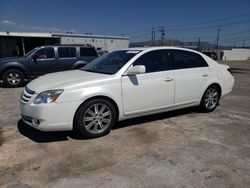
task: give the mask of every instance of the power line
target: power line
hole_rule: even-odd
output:
[[[220,37],[223,38],[225,36],[237,34],[248,33],[250,33],[250,30],[243,30],[245,31],[241,31],[230,33],[224,33],[220,34]],[[202,38],[215,38],[216,36],[217,35],[197,35],[199,36]],[[181,38],[190,39],[194,39],[194,41],[197,37],[196,38],[197,34],[196,36],[189,37],[185,37],[181,36]]]
[[[235,42],[246,41],[250,41],[250,38],[247,38],[243,39],[235,40],[223,41],[219,43],[225,44]]]
[[[214,20],[206,21],[208,22],[196,23],[190,24],[178,25],[166,26],[172,30],[177,30],[198,29],[214,27],[220,27],[221,25],[204,26],[198,27],[184,27],[187,26],[194,26],[207,24],[219,22],[227,20],[231,20],[237,18],[244,17],[250,15],[250,13],[246,13],[246,14],[237,15],[237,16],[226,17]],[[123,33],[123,35],[131,35],[140,33],[149,32],[150,32],[152,28],[147,28],[147,29],[136,31]],[[249,22],[250,20],[244,20],[244,21],[228,23],[222,23],[220,24],[226,25],[230,25],[242,23]]]
[[[228,41],[232,40],[245,39],[250,37],[250,36],[246,36],[242,37],[238,37],[234,38],[222,39],[219,41]]]
[[[123,33],[122,35],[128,35],[142,33],[149,32],[152,30],[150,29],[147,29],[138,31]]]
[[[196,23],[190,24],[181,25],[169,26],[170,27],[178,27],[189,26],[202,25],[212,23],[223,21],[232,19],[242,17],[249,16],[250,14],[250,13],[246,13],[246,14],[237,15],[237,16],[226,17],[218,19],[212,20],[205,22]]]
[[[246,20],[238,22],[225,23],[225,24],[209,26],[196,28],[196,29],[206,28],[212,28],[218,26],[232,25],[248,22],[250,22],[250,18],[249,20]],[[151,32],[151,36],[152,34],[152,28],[149,30],[147,30],[141,31],[142,34],[131,36],[130,39],[141,38],[144,36],[149,36]],[[246,33],[250,30],[245,30],[247,31],[243,31],[231,33],[222,34],[221,38],[225,38],[223,37],[226,36],[236,34],[242,33]],[[165,37],[165,32],[163,32],[163,33],[159,30],[161,38],[161,45],[163,45],[163,41]],[[208,37],[203,36],[201,37],[206,38],[211,38],[216,37],[211,35],[212,36],[206,36]],[[186,28],[179,31],[182,31],[190,29],[195,29],[195,28]],[[161,28],[163,27],[165,31],[165,27],[163,26],[161,26]],[[171,29],[170,31],[177,31],[172,29]],[[155,31],[154,34],[155,36]],[[195,38],[194,36],[193,38]]]
[[[247,31],[242,31],[230,33],[223,34],[223,36],[232,35],[236,34],[249,33],[250,31],[250,30],[245,30]]]
[[[141,34],[133,37],[130,37],[130,41],[131,40],[135,41],[132,39],[138,39],[143,37],[150,36],[151,33],[143,33],[145,34]]]
[[[250,22],[250,19],[246,20],[235,22],[226,23],[222,24],[213,25],[205,26],[195,27],[191,27],[175,28],[169,28],[169,30],[177,30],[182,31],[196,29],[206,29],[219,27],[231,25],[236,25],[238,24]]]
[[[220,39],[219,43],[220,42],[221,43],[229,41],[231,41],[242,40],[240,41],[250,38],[250,36],[245,36],[243,37],[230,38],[226,39]],[[211,40],[209,41],[205,41],[211,43],[215,42],[212,40]]]

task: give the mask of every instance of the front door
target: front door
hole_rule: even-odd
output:
[[[30,60],[29,65],[29,69],[32,75],[33,76],[37,77],[38,76],[53,72],[55,72],[55,55],[54,48],[52,47],[44,47],[35,52],[35,53]]]
[[[122,85],[123,101],[124,115],[133,115],[141,113],[145,113],[151,111],[155,111],[163,109],[174,104],[174,72],[172,69],[171,63],[169,60],[169,55],[168,50],[156,50],[147,53],[136,59],[132,66],[139,65],[144,65],[146,68],[146,73],[133,76],[122,76]]]

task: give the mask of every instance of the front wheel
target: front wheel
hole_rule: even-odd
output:
[[[219,102],[220,97],[220,93],[218,87],[213,85],[209,87],[208,87],[203,96],[200,104],[200,107],[203,112],[212,112],[217,106]]]
[[[75,116],[74,125],[74,130],[79,134],[87,138],[95,138],[103,136],[109,133],[109,132],[114,125],[116,121],[116,111],[114,105],[110,102],[104,99],[94,99],[89,101],[88,101],[81,106],[77,111]]]
[[[23,73],[19,70],[15,69],[10,69],[6,71],[3,74],[2,78],[5,86],[8,87],[18,87],[23,86],[25,77]]]

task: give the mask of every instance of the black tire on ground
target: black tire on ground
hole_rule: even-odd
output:
[[[14,87],[18,87],[23,86],[25,80],[25,76],[23,72],[17,69],[9,69],[5,71],[2,76],[3,83],[5,87],[9,87],[13,88]]]
[[[80,66],[78,66],[74,68],[77,69],[75,70],[83,68]]]
[[[83,103],[77,111],[74,118],[74,132],[80,136],[87,138],[95,138],[103,136],[109,133],[112,128],[116,122],[117,118],[117,113],[115,108],[113,104],[107,100],[101,98],[97,98],[97,99],[90,100]],[[98,122],[98,121],[107,120],[106,118],[109,118],[109,123],[102,124],[103,122],[100,124],[106,129],[100,130],[100,132],[94,132],[97,130],[102,128]],[[100,113],[89,113],[88,109],[92,112],[96,112],[95,110],[96,104],[99,111]],[[106,111],[101,112],[102,106],[103,106],[107,107],[105,109]],[[87,127],[93,122],[95,122],[93,125],[89,126],[89,130]],[[91,120],[87,121],[85,120],[89,118],[93,120]],[[97,121],[98,115],[96,114],[99,114],[99,119]],[[104,114],[107,115],[104,118]],[[101,115],[100,114],[103,114],[103,116]],[[94,115],[94,120],[93,118]]]
[[[215,85],[212,85],[208,87],[204,93],[202,98],[201,101],[200,106],[199,106],[202,112],[210,112],[214,111],[219,103],[220,97],[220,92],[219,88]]]
[[[80,69],[84,67],[85,66],[87,65],[77,65],[79,66],[75,67],[75,69]]]

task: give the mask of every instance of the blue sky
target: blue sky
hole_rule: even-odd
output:
[[[144,0],[129,0],[125,1],[113,0],[96,0],[94,1],[76,0],[0,0],[0,31],[18,31],[41,32],[61,32],[72,31],[76,33],[87,33],[111,35],[117,35],[124,34],[131,37],[131,41],[138,41],[150,39],[150,29],[155,26],[157,38],[159,37],[159,26],[164,25],[166,29],[166,38],[177,39],[188,41],[198,40],[198,37],[205,41],[215,41],[218,27],[221,29],[222,42],[226,43],[231,43],[236,42],[240,45],[245,39],[246,44],[250,44],[250,0],[173,0],[169,1],[165,0],[152,1]]]

